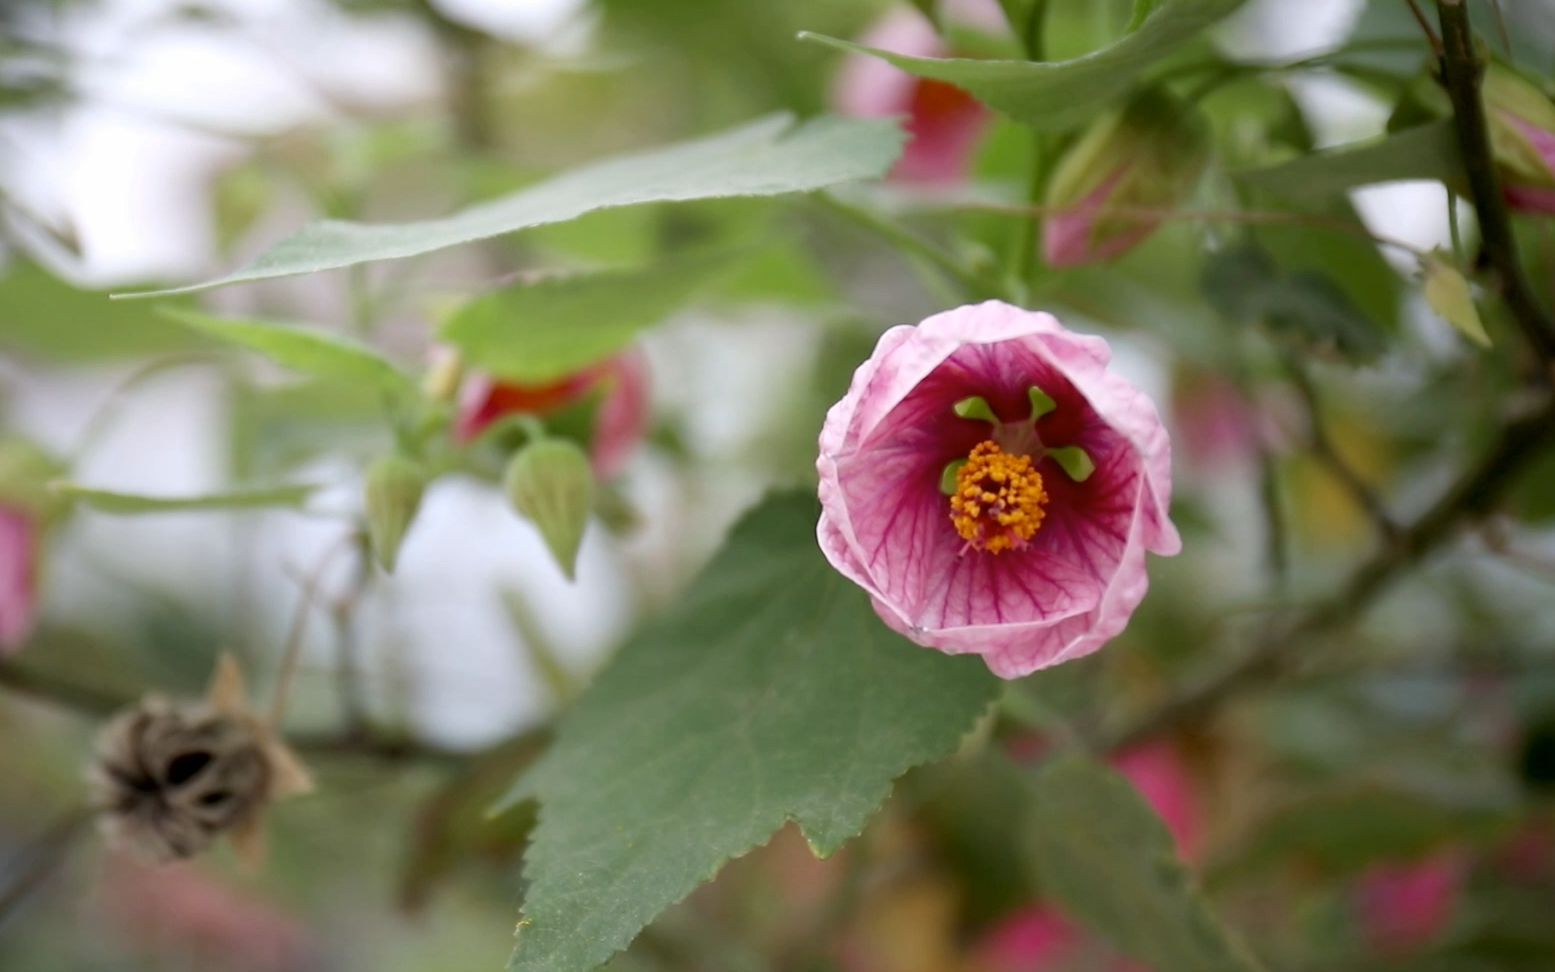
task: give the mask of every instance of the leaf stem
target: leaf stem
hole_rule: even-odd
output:
[[[13,662],[0,663],[0,685],[14,694],[93,718],[107,717],[135,703],[140,695],[29,669]],[[352,755],[388,761],[417,760],[432,762],[448,762],[463,759],[463,753],[391,731],[381,731],[370,734],[347,732],[292,734],[287,737],[288,744],[298,751],[319,754]]]
[[[910,255],[916,257],[942,273],[958,286],[967,298],[978,299],[1002,293],[1003,288],[968,269],[937,246],[905,228],[888,221],[867,210],[823,192],[810,196],[818,205],[891,243]]]

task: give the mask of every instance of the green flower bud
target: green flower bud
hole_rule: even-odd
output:
[[[64,514],[70,501],[51,490],[49,484],[64,474],[65,466],[31,440],[16,436],[0,437],[0,505],[19,509],[47,525]]]
[[[535,524],[556,561],[569,579],[574,578],[577,557],[593,502],[594,482],[587,455],[572,441],[555,438],[539,438],[517,452],[508,465],[504,483],[507,497],[515,509]]]
[[[399,454],[393,454],[377,460],[368,470],[365,487],[365,503],[369,535],[375,558],[385,571],[393,572],[399,549],[417,514],[428,479],[426,471],[421,464]]]
[[[1051,266],[1073,266],[1115,258],[1147,237],[1166,218],[1164,213],[1149,214],[1120,212],[1109,216],[1109,210],[1164,210],[1177,207],[1194,189],[1209,159],[1209,132],[1199,118],[1165,91],[1148,91],[1136,97],[1120,111],[1096,122],[1061,158],[1047,186],[1046,205],[1056,210],[1044,224],[1043,251]]]

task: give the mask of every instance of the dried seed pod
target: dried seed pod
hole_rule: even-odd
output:
[[[244,858],[257,860],[262,812],[271,800],[310,788],[306,772],[267,725],[252,715],[244,702],[241,676],[230,658],[221,659],[207,700],[179,705],[153,695],[114,719],[103,731],[90,777],[102,815],[102,827],[111,842],[143,859],[160,862],[190,857],[206,849],[217,836],[228,835]]]

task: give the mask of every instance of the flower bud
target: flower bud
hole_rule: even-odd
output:
[[[0,657],[19,650],[30,636],[39,616],[43,556],[47,531],[68,510],[68,501],[49,490],[49,482],[63,472],[63,467],[36,444],[18,437],[0,438]]]
[[[50,490],[49,483],[64,473],[64,466],[31,440],[15,436],[0,438],[0,505],[22,512],[46,524],[52,523],[66,511],[69,501]]]
[[[1145,239],[1167,217],[1164,211],[1176,206],[1192,192],[1208,160],[1209,138],[1203,124],[1167,93],[1157,91],[1140,94],[1121,111],[1092,125],[1059,161],[1047,188],[1046,205],[1054,211],[1044,225],[1043,253],[1051,266],[1066,267],[1114,259]]]
[[[1492,151],[1507,203],[1513,208],[1529,212],[1555,214],[1555,103],[1537,86],[1524,79],[1511,69],[1491,62],[1482,81],[1482,96],[1485,104]]]
[[[417,513],[427,481],[427,475],[422,465],[399,454],[392,454],[377,461],[368,471],[366,480],[365,503],[370,540],[375,557],[384,570],[392,573],[400,546]]]
[[[578,446],[568,440],[542,437],[519,450],[508,465],[505,477],[505,493],[515,509],[535,524],[556,561],[570,580],[574,577],[577,557],[592,505],[594,486],[588,458]]]

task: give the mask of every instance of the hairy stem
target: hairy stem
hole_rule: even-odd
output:
[[[1442,77],[1453,107],[1454,125],[1480,228],[1485,259],[1493,273],[1494,281],[1521,333],[1547,366],[1555,365],[1555,323],[1536,297],[1523,270],[1492,156],[1485,110],[1479,93],[1483,65],[1477,54],[1464,0],[1440,0],[1439,9],[1443,48]]]

